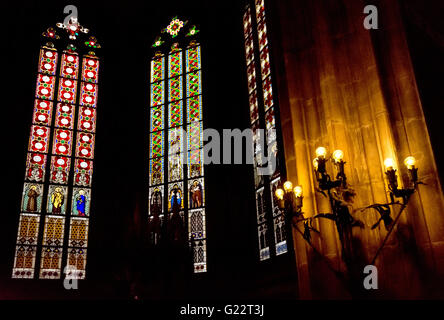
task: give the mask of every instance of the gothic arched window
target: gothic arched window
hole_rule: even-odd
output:
[[[33,117],[27,155],[25,180],[21,205],[16,250],[12,274],[12,278],[34,278],[36,273],[40,279],[60,279],[63,266],[70,265],[71,278],[85,279],[85,272],[91,196],[91,187],[93,167],[98,83],[99,59],[94,50],[100,47],[95,37],[88,36],[89,30],[80,25],[75,18],[71,18],[67,26],[59,22],[60,36],[54,28],[50,28],[42,34],[44,43],[40,49]]]
[[[267,33],[267,29],[264,0],[255,0],[246,6],[243,18],[244,39],[247,73],[250,115],[250,122],[253,133],[255,190],[256,194],[257,225],[259,244],[259,254],[260,260],[266,260],[275,255],[279,255],[287,252],[287,246],[283,214],[279,208],[275,193],[276,187],[280,183],[283,170],[280,166],[282,155],[278,147],[278,132],[276,117],[278,110],[277,102],[273,95],[273,84],[270,64],[269,41]],[[276,155],[277,165],[273,172],[269,175],[260,175],[257,169],[269,164],[264,162],[261,148],[258,142],[259,138],[264,138],[269,151]],[[265,128],[265,137],[260,137],[261,133],[260,128]],[[272,241],[264,241],[268,238]]]
[[[152,44],[153,52],[151,62],[150,93],[149,173],[148,210],[151,239],[155,244],[161,237],[161,231],[163,224],[171,224],[174,216],[179,215],[188,232],[188,242],[193,251],[194,263],[194,272],[207,272],[206,259],[205,198],[203,157],[202,94],[201,46],[198,41],[199,30],[187,21],[174,17]]]

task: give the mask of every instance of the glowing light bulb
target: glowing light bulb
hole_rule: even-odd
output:
[[[405,158],[404,163],[409,170],[413,169],[416,163],[416,159],[412,156],[407,156],[409,157]]]
[[[302,187],[300,186],[296,186],[294,189],[294,193],[296,197],[301,197],[302,195]]]
[[[313,166],[315,169],[316,171],[318,168],[318,159],[316,158],[314,159],[313,160]]]
[[[293,185],[291,181],[286,181],[283,186],[285,191],[288,192],[289,192],[293,189]]]
[[[384,165],[387,171],[388,170],[393,170],[394,168],[394,160],[392,158],[388,158],[384,160]]]
[[[326,156],[327,152],[326,148],[322,147],[318,147],[315,152],[316,152],[316,156],[319,158],[322,158]]]
[[[276,197],[280,200],[282,200],[284,195],[284,190],[280,188],[279,188],[277,189],[276,189],[275,193]]]
[[[335,161],[335,162],[339,162],[343,160],[344,154],[342,150],[335,150],[332,155],[332,156]]]

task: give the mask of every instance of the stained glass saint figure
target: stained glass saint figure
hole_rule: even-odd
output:
[[[86,200],[85,193],[82,189],[81,191],[80,189],[79,194],[76,200],[76,206],[79,216],[86,216],[85,212],[86,204]]]
[[[201,207],[202,205],[202,186],[199,181],[195,180],[190,190],[190,203],[191,201],[190,207],[193,208]]]
[[[36,191],[37,189],[37,187],[33,185],[30,188],[27,195],[28,195],[28,199],[27,206],[26,210],[32,212],[37,211],[37,198],[39,195],[40,194]]]

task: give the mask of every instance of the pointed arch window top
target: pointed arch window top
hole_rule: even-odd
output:
[[[169,25],[166,27],[165,31],[173,37],[173,38],[177,36],[179,32],[187,23],[187,21],[182,21],[176,17],[174,18],[173,18]]]

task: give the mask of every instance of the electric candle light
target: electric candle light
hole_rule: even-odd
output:
[[[335,162],[339,162],[343,160],[344,154],[342,150],[335,150],[332,155],[333,158]]]
[[[276,197],[280,200],[282,200],[284,195],[284,190],[280,188],[279,188],[277,189],[276,189],[275,193]]]
[[[412,156],[408,156],[410,157],[405,158],[404,163],[409,170],[413,169],[414,168],[416,163],[416,159]]]
[[[302,187],[300,186],[296,186],[294,189],[294,193],[297,198],[302,196]]]
[[[318,147],[315,152],[316,152],[316,156],[320,159],[325,158],[325,157],[327,153],[327,152],[326,148],[322,147]]]
[[[318,168],[318,159],[316,158],[314,159],[313,160],[313,166],[315,169],[316,171]]]
[[[418,181],[417,171],[419,170],[416,167],[415,169],[416,160],[413,156],[407,156],[409,157],[405,158],[404,163],[409,171],[411,180],[414,184]]]
[[[386,158],[384,161],[384,165],[387,171],[393,170],[394,168],[394,162],[392,158]]]
[[[293,185],[291,181],[286,181],[283,186],[285,191],[288,192],[289,192],[293,189]]]

